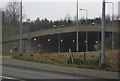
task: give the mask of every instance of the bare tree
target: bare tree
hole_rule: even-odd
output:
[[[4,31],[3,34],[5,36],[19,34],[19,28],[18,28],[20,24],[19,25],[20,21],[20,2],[18,2],[14,0],[14,1],[8,3],[8,4],[4,10],[2,11],[2,15],[3,19],[2,17],[2,23],[3,27],[2,30]]]
[[[5,15],[7,23],[8,22],[12,25],[14,26],[15,25],[19,23],[20,17],[20,3],[15,1],[11,2],[9,2],[5,10]]]
[[[71,20],[71,18],[70,14],[67,14],[64,19],[68,21],[69,20]]]

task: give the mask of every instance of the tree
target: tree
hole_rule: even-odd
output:
[[[4,10],[2,10],[2,18],[3,16],[2,21],[2,29],[4,32],[3,31],[3,36],[5,36],[19,34],[19,30],[18,26],[19,28],[20,18],[20,2],[14,1],[11,2],[10,1]],[[24,13],[23,16],[24,18]]]
[[[71,18],[70,14],[68,14],[65,16],[65,20],[68,20],[66,21],[71,20]]]
[[[28,19],[27,17],[26,22],[30,22],[31,21],[29,17]]]
[[[16,26],[19,22],[20,18],[20,3],[15,1],[11,2],[9,2],[4,12],[5,12],[6,21],[12,26]]]
[[[6,22],[5,16],[5,12],[2,10],[1,9],[2,19],[2,24],[5,24]]]
[[[107,14],[105,19],[106,25],[112,24],[111,23],[111,19],[109,15],[108,16]]]
[[[102,18],[98,17],[94,19],[94,23],[98,25],[102,24],[101,23],[101,19]]]
[[[77,21],[77,15],[74,16],[74,21]]]

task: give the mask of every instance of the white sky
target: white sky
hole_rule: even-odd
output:
[[[40,19],[46,18],[50,20],[57,20],[64,19],[67,13],[68,14],[71,16],[72,20],[76,14],[76,5],[77,0],[22,0],[23,2],[23,10],[25,11],[22,11],[26,14],[26,18],[31,18],[29,19],[33,20],[37,18],[41,18]],[[78,0],[79,2],[79,8],[87,9],[88,11],[88,18],[92,18],[101,16],[102,0]],[[115,15],[116,14],[117,16],[118,10],[118,1],[120,1],[120,0],[107,0],[105,1],[110,1],[114,2]],[[112,15],[112,8],[111,4],[106,4],[106,14]],[[12,0],[10,0],[2,0],[2,7],[4,7],[8,4],[6,3]],[[85,17],[85,12],[83,11],[79,11],[79,18],[84,17]]]

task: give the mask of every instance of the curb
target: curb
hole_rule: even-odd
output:
[[[4,66],[15,67],[19,68],[28,69],[40,71],[45,71],[55,73],[65,74],[75,76],[80,76],[88,78],[99,79],[107,79],[109,78],[98,77],[94,76],[90,76],[79,74],[69,73],[57,71],[53,70],[55,71],[51,70],[49,70],[39,69],[27,67],[24,67],[13,65],[1,64]]]
[[[17,60],[10,60],[12,61],[7,60],[5,61],[3,61],[2,64],[0,64],[1,65],[13,67],[23,68],[24,69],[28,69],[42,71],[50,72],[54,73],[58,73],[70,75],[75,76],[82,76],[87,78],[102,79],[118,79],[118,77],[119,73],[117,71],[117,75],[115,72],[107,72],[98,70],[97,72],[97,70],[93,70],[81,68],[82,69],[74,68],[69,68],[55,65],[54,67],[54,65],[50,65],[50,66],[45,64],[41,64],[41,65],[40,67],[38,63],[36,63],[31,66],[32,62],[26,62],[19,60],[21,61]],[[29,65],[26,65],[27,64]]]

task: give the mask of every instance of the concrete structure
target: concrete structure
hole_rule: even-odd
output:
[[[57,47],[58,43],[58,33],[60,33],[60,37],[62,41],[61,42],[61,51],[68,51],[69,48],[71,48],[74,52],[76,48],[76,33],[75,35],[77,27],[64,27],[66,28],[62,27],[64,28],[58,28],[43,30],[29,33],[25,34],[23,34],[22,51],[25,53],[29,52],[33,52],[44,51],[50,52],[54,51],[52,52],[58,51],[58,45]],[[94,46],[96,43],[99,36],[99,42],[100,40],[100,33],[98,37],[97,34],[101,32],[101,27],[98,27],[94,25],[92,25],[88,27],[82,26],[80,26],[78,30],[79,32],[79,42],[80,44],[79,49],[80,47],[79,51],[85,51],[84,45],[85,39],[85,32],[87,31],[89,35],[89,41],[87,42],[91,42],[89,44],[89,50],[93,51],[94,50]],[[19,35],[15,35],[17,36],[5,37],[4,37],[2,42],[3,46],[3,52],[15,52],[19,53],[19,46],[20,48],[19,43],[20,45],[19,39]],[[110,35],[112,31],[112,27],[106,27],[105,30],[108,37]],[[114,27],[114,32],[118,33],[117,29],[118,31],[117,27]]]

